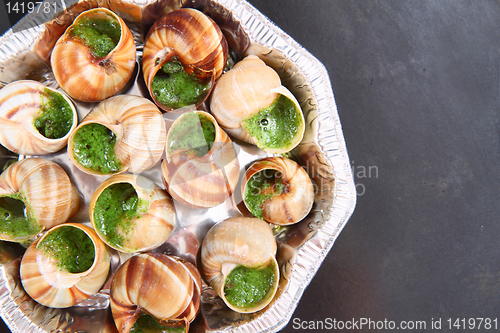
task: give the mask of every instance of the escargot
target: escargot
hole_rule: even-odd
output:
[[[23,256],[20,267],[20,274],[22,285],[29,296],[42,305],[55,308],[67,308],[84,301],[98,292],[107,278],[110,266],[110,257],[106,246],[97,236],[91,228],[79,223],[65,223],[52,228],[42,237],[31,244]]]
[[[303,115],[299,104],[295,97],[286,87],[282,86],[279,75],[256,56],[249,55],[238,63],[230,70],[222,75],[215,85],[210,102],[210,109],[219,124],[229,134],[239,139],[256,145],[263,150],[270,153],[284,153],[290,151],[299,144],[303,137],[305,128]]]
[[[117,271],[112,281],[110,290],[112,315],[119,332],[124,333],[132,331],[137,332],[145,327],[153,327],[161,331],[170,331],[169,328],[176,328],[176,332],[187,332],[190,324],[199,312],[201,292],[201,275],[194,265],[186,261],[160,253],[143,253],[134,256],[127,260]]]
[[[145,98],[131,95],[117,95],[103,101],[90,111],[71,134],[68,140],[68,154],[73,163],[84,172],[95,175],[109,175],[123,172],[138,173],[149,169],[159,161],[165,148],[166,136],[166,128],[161,112],[152,102]]]
[[[197,107],[207,98],[213,88],[213,84],[221,75],[227,62],[228,47],[226,39],[217,25],[211,18],[196,9],[184,8],[173,11],[162,17],[152,26],[147,35],[145,41],[142,64],[145,82],[152,98],[159,107],[166,111],[184,112]]]
[[[123,20],[113,12],[105,8],[96,8],[84,12],[77,16],[72,24],[59,39],[53,49],[51,56],[51,66],[56,80],[63,90],[76,100],[87,102],[99,102],[118,93],[126,84],[132,76],[136,63],[136,49],[132,34]]]
[[[267,157],[256,162],[248,168],[242,180],[242,197],[246,207],[254,216],[277,225],[286,225],[295,223],[300,221],[308,214],[312,207],[314,199],[314,190],[313,185],[306,171],[298,164],[290,159],[282,157]]]
[[[0,90],[0,144],[17,154],[26,155],[45,155],[56,152],[66,146],[70,131],[74,129],[78,122],[77,111],[73,103],[65,94],[36,81],[28,80],[22,80],[8,84]]]
[[[175,211],[171,197],[152,181],[145,177],[128,174],[118,174],[110,177],[100,184],[90,199],[89,208],[89,213],[92,225],[101,239],[109,246],[122,252],[146,251],[159,246],[170,236],[175,224]]]
[[[13,163],[0,176],[0,239],[9,241],[24,242],[44,229],[48,229],[65,222],[78,212],[81,200],[77,191],[64,170],[56,163],[40,158],[29,158]]]
[[[278,288],[279,276],[278,264],[275,258],[277,247],[270,225],[261,219],[245,217],[231,217],[213,226],[206,235],[202,244],[201,255],[202,270],[206,278],[214,290],[219,295],[229,308],[237,312],[248,313],[259,311],[268,305],[272,300]]]
[[[218,125],[214,118],[208,113],[201,111],[192,111],[182,115],[176,119],[169,129],[167,136],[166,156],[161,165],[164,184],[171,195],[180,202],[188,206],[200,208],[208,208],[216,206],[224,202],[234,192],[239,178],[239,165],[235,148],[229,137]]]

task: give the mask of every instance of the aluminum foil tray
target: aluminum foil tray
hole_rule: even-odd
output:
[[[149,97],[140,70],[144,33],[153,22],[166,12],[183,7],[197,8],[213,18],[222,29],[228,41],[232,56],[237,60],[248,54],[256,54],[279,73],[283,84],[296,96],[302,107],[306,121],[306,133],[300,145],[291,152],[291,157],[300,163],[310,175],[315,187],[315,199],[312,211],[304,220],[295,225],[274,229],[278,244],[278,260],[281,272],[280,287],[274,301],[262,311],[252,314],[238,314],[228,309],[208,285],[203,287],[201,313],[191,325],[190,332],[272,332],[279,331],[288,323],[303,293],[353,212],[356,201],[356,193],[352,173],[328,73],[322,64],[295,41],[244,0],[67,0],[58,2],[57,13],[28,14],[0,39],[0,86],[22,79],[38,80],[52,87],[57,87],[48,62],[51,49],[64,30],[79,12],[94,7],[106,7],[114,11],[126,21],[134,35],[137,48],[137,63],[135,75],[121,93],[134,94]],[[19,244],[0,242],[0,315],[13,332],[116,332],[109,307],[109,284],[112,274],[100,292],[86,302],[68,309],[53,309],[42,306],[31,299],[23,290],[19,277],[19,265],[24,249]],[[241,214],[241,195],[237,187],[234,195],[224,203],[212,209],[189,209],[176,202],[178,225],[169,239],[155,251],[180,256],[196,264],[198,250],[206,232],[212,225],[228,217]],[[104,178],[89,176],[74,167],[64,151],[43,157],[58,163],[65,169],[85,200],[85,205],[72,221],[89,224],[88,202],[92,193]],[[269,155],[254,146],[234,140],[242,173],[253,161]],[[158,165],[143,174],[164,188]],[[80,120],[95,104],[76,102]],[[112,252],[112,273],[127,256]],[[0,152],[0,159],[21,159],[27,156],[11,156],[5,150]],[[167,128],[178,115],[164,113]]]

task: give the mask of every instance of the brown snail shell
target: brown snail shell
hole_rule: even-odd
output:
[[[159,253],[143,253],[134,256],[127,260],[117,271],[112,281],[110,293],[112,314],[119,332],[129,332],[139,316],[145,313],[151,315],[163,324],[175,326],[186,326],[187,332],[190,324],[199,312],[201,292],[201,275],[195,266],[189,262]]]
[[[272,300],[278,288],[279,276],[279,268],[275,257],[277,249],[277,244],[269,224],[257,218],[241,217],[231,217],[213,226],[208,232],[205,237],[202,245],[201,254],[202,270],[207,280],[229,308],[237,312],[246,313],[255,312],[260,310],[267,306]],[[225,296],[224,289],[226,278],[233,269],[238,266],[243,266],[251,268],[258,267],[267,266],[270,265],[273,267],[275,276],[274,282],[267,296],[259,303],[252,307],[244,308],[235,306],[228,302]]]
[[[151,27],[146,38],[143,53],[143,69],[145,81],[152,98],[159,107],[166,111],[184,112],[197,107],[207,98],[216,80],[221,76],[227,61],[228,47],[226,39],[215,22],[201,11],[189,8],[183,8],[171,12],[163,16]],[[158,102],[151,90],[151,85],[154,77],[164,64],[175,59],[181,62],[185,71],[189,74],[194,73],[199,80],[212,83],[210,89],[194,106],[179,109],[173,108]]]
[[[51,56],[51,65],[56,81],[65,92],[76,100],[87,102],[99,102],[118,93],[126,84],[131,77],[136,64],[136,49],[132,34],[123,20],[113,12],[105,8],[94,8],[80,14],[73,23],[59,39],[53,49]],[[110,16],[118,21],[121,29],[121,35],[117,45],[105,57],[98,57],[91,53],[88,47],[77,38],[70,36],[69,32],[84,18],[101,19],[108,19]]]
[[[29,246],[22,258],[20,269],[20,275],[23,286],[26,291],[34,300],[43,305],[54,308],[66,308],[77,304],[89,298],[98,292],[107,278],[110,266],[110,257],[106,246],[97,236],[91,228],[79,223],[67,223],[55,227],[51,229],[41,238],[37,240]],[[74,227],[82,230],[89,236],[93,243],[95,252],[95,256],[92,266],[86,271],[79,273],[72,273],[60,269],[56,266],[55,261],[46,255],[43,250],[36,247],[50,233],[62,227]]]
[[[279,75],[256,56],[249,55],[238,63],[230,70],[222,75],[217,82],[212,94],[210,102],[210,109],[219,124],[229,134],[239,139],[256,145],[265,151],[271,153],[284,153],[290,151],[299,144],[303,137],[305,128],[303,115],[299,104],[295,97],[286,87],[282,86]],[[257,114],[263,109],[268,107],[281,95],[286,97],[294,104],[298,111],[297,116],[300,124],[289,143],[281,147],[268,147],[260,143],[256,137],[252,137],[242,126],[245,120]]]
[[[230,138],[218,125],[214,118],[208,113],[201,111],[191,111],[178,117],[171,126],[167,135],[167,141],[166,156],[161,165],[163,180],[168,192],[178,201],[187,206],[199,208],[207,208],[214,207],[222,203],[231,196],[235,189],[239,179],[239,164],[234,146]],[[193,115],[203,115],[215,126],[215,140],[209,151],[202,156],[196,156],[188,151],[182,150],[171,151],[169,146],[172,141],[173,134],[177,126]],[[198,127],[190,129],[186,136],[190,136],[195,131],[202,131],[199,124]]]
[[[250,166],[247,170],[242,180],[242,197],[245,204],[250,211],[250,208],[246,200],[246,191],[254,191],[261,194],[263,190],[259,188],[251,188],[247,186],[249,181],[253,176],[262,171],[264,176],[271,177],[273,172],[279,172],[279,182],[285,186],[283,192],[267,199],[262,205],[262,218],[268,222],[279,225],[286,225],[296,223],[300,221],[308,214],[312,207],[314,200],[314,190],[313,185],[306,171],[298,164],[292,160],[282,157],[267,157],[256,162]]]
[[[88,124],[95,123],[103,125],[112,131],[116,137],[116,143],[114,147],[114,153],[121,166],[115,173],[119,173],[127,171],[131,173],[139,173],[149,169],[158,163],[165,149],[166,135],[165,123],[160,110],[152,102],[145,98],[131,95],[118,95],[104,100],[89,112],[74,131],[70,135],[68,142],[68,153],[75,166],[84,172],[95,175],[103,175],[101,171],[87,168],[77,161],[74,155],[74,138],[79,129]]]
[[[34,234],[15,236],[4,233],[0,233],[0,239],[10,241],[20,242],[25,241],[40,231],[45,229],[49,229],[57,225],[65,222],[79,211],[80,201],[79,194],[66,173],[59,165],[51,161],[40,158],[30,158],[16,162],[8,167],[0,176],[0,198],[11,198],[23,201],[26,207],[26,215],[33,220],[34,224],[40,227],[38,231]]]
[[[73,103],[65,94],[46,86],[39,82],[28,80],[22,80],[8,84],[0,90],[0,144],[17,154],[26,155],[44,155],[56,152],[66,146],[69,133],[75,128],[78,123],[78,115],[75,107]],[[41,110],[44,102],[46,88],[52,93],[56,93],[63,97],[70,107],[72,111],[73,120],[70,128],[65,136],[58,138],[48,138],[41,134],[34,124],[35,119]]]
[[[173,202],[169,195],[152,181],[145,177],[128,174],[119,174],[107,178],[96,190],[90,199],[89,208],[89,214],[92,225],[100,239],[109,246],[121,252],[128,252],[147,251],[157,247],[167,240],[171,233],[174,227],[176,217]],[[99,197],[105,189],[112,185],[120,183],[127,183],[132,185],[141,204],[145,206],[144,210],[140,212],[132,220],[131,229],[119,234],[125,238],[122,246],[109,242],[96,225],[94,218],[95,205]]]

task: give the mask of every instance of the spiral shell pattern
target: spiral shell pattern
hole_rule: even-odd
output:
[[[59,165],[51,161],[40,158],[29,158],[17,162],[8,167],[0,176],[0,197],[13,197],[18,198],[26,204],[27,215],[32,216],[39,225],[44,229],[49,229],[57,225],[65,222],[77,213],[80,207],[80,201],[79,194],[66,173]],[[26,239],[17,239],[8,234],[0,234],[0,239],[14,241],[22,241]]]
[[[147,313],[164,322],[175,325],[180,323],[186,326],[186,332],[199,311],[201,292],[201,277],[196,267],[191,263],[159,253],[142,253],[129,258],[117,271],[111,285],[111,309],[116,326],[120,332],[128,332],[139,316],[143,313]]]
[[[285,87],[281,85],[279,74],[257,57],[258,56],[249,55],[238,63],[229,71],[225,73],[221,77],[217,82],[212,94],[210,102],[210,109],[219,124],[228,134],[246,142],[258,145],[257,139],[253,137],[242,127],[242,123],[247,119],[255,115],[261,110],[270,106],[276,99],[279,95],[283,95],[292,101],[299,111],[299,116],[301,124],[289,145],[285,147],[276,148],[260,147],[267,152],[272,153],[283,153],[289,151],[299,144],[303,137],[305,128],[303,115],[299,103],[292,93]]]
[[[201,111],[192,111],[181,116],[172,124],[167,135],[167,144],[175,128],[181,124],[183,120],[193,114],[200,114],[205,116],[211,121],[215,128],[215,140],[209,151],[204,155],[199,157],[188,154],[184,151],[171,151],[167,145],[166,158],[162,161],[162,174],[165,186],[173,198],[185,205],[198,208],[209,208],[221,204],[232,195],[239,179],[239,164],[234,146],[227,134],[220,128],[214,118],[208,113]],[[193,128],[186,136],[192,135],[194,131],[201,131],[201,128]]]
[[[272,172],[275,171],[280,174],[280,180],[284,185],[284,189],[282,193],[273,196],[265,201],[262,206],[263,219],[274,224],[281,225],[286,225],[296,223],[303,219],[307,215],[311,209],[314,201],[314,190],[313,185],[306,171],[298,164],[292,160],[281,157],[269,157],[260,160],[251,165],[247,170],[242,180],[242,194],[243,200],[246,205],[245,194],[248,183],[252,176],[262,171],[268,170]],[[252,190],[261,191],[261,189],[250,189]]]
[[[87,102],[99,102],[118,93],[126,84],[130,80],[136,64],[136,49],[132,34],[123,20],[113,12],[105,8],[94,8],[80,14],[73,23],[59,39],[53,49],[51,56],[51,64],[54,75],[61,88],[69,95],[77,100]],[[94,56],[80,40],[69,35],[68,32],[83,18],[100,19],[115,18],[119,23],[121,30],[121,35],[117,45],[104,57]]]
[[[104,100],[88,113],[79,125],[71,134],[68,140],[68,149],[69,157],[78,168],[84,172],[100,176],[102,173],[85,167],[74,158],[74,138],[79,129],[88,124],[95,123],[103,125],[112,131],[116,137],[116,142],[114,149],[115,156],[121,163],[121,168],[117,173],[127,171],[131,173],[139,173],[149,169],[158,163],[165,149],[166,135],[165,124],[161,112],[154,104],[145,98],[131,95],[119,95]]]
[[[239,217],[231,217],[213,226],[208,232],[205,237],[202,245],[201,254],[202,269],[206,278],[212,287],[230,308],[238,312],[255,312],[260,310],[270,303],[277,289],[279,277],[278,265],[275,257],[277,249],[277,244],[269,224],[257,218]],[[224,295],[224,286],[226,278],[232,269],[239,265],[247,267],[257,267],[274,264],[276,278],[271,293],[266,301],[252,308],[239,308],[232,305],[227,301]]]
[[[227,62],[228,47],[227,42],[219,27],[212,19],[198,10],[186,8],[173,11],[162,17],[151,27],[146,38],[143,53],[143,71],[146,84],[151,93],[151,83],[158,70],[166,63],[176,58],[182,63],[185,71],[189,74],[194,73],[200,79],[214,83],[221,75]],[[155,97],[151,94],[156,103],[161,108],[166,111],[175,111],[155,101]],[[202,99],[195,107],[202,104]],[[208,92],[205,97],[209,96]]]
[[[145,251],[153,249],[162,244],[170,235],[174,227],[176,218],[173,202],[169,195],[152,181],[145,177],[128,174],[121,174],[112,176],[104,181],[96,190],[90,200],[89,207],[89,213],[91,222],[99,237],[109,246],[121,252],[130,252]],[[140,202],[147,202],[147,209],[135,216],[131,222],[131,230],[126,231],[122,236],[125,238],[123,245],[119,247],[108,242],[105,236],[101,234],[96,226],[94,218],[94,212],[96,203],[101,193],[109,186],[121,183],[128,183],[132,185]]]
[[[76,223],[67,223],[53,228],[42,237],[30,245],[23,256],[20,268],[20,273],[21,281],[25,290],[34,300],[43,305],[54,308],[66,308],[77,304],[87,299],[98,292],[107,278],[110,266],[110,257],[106,245],[100,240],[92,229],[84,225]],[[60,269],[55,265],[54,261],[45,254],[44,251],[36,247],[49,233],[55,231],[57,228],[71,226],[83,230],[91,239],[94,245],[95,255],[92,266],[88,270],[81,273],[70,273]]]
[[[70,131],[74,129],[78,123],[78,117],[76,109],[72,101],[62,93],[35,81],[27,80],[20,80],[7,85],[0,90],[0,144],[17,154],[26,155],[44,155],[56,152],[66,146]],[[46,89],[60,94],[71,107],[73,119],[71,127],[65,136],[58,138],[48,138],[41,134],[34,124],[35,117],[37,116],[42,108],[43,101],[42,96]]]

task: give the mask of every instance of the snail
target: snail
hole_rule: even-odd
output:
[[[112,314],[118,331],[122,333],[141,331],[143,325],[156,328],[160,331],[169,331],[168,328],[177,328],[176,332],[187,332],[190,324],[199,312],[201,292],[201,275],[194,265],[186,261],[160,253],[141,253],[130,258],[118,269],[112,281],[110,292]]]
[[[75,166],[84,172],[95,175],[109,175],[123,172],[138,173],[149,169],[159,161],[165,148],[166,133],[165,124],[160,110],[150,101],[142,97],[130,95],[117,95],[103,101],[90,111],[71,134],[68,140],[68,154]]]
[[[282,86],[279,75],[256,56],[249,55],[238,63],[230,70],[222,75],[215,85],[210,102],[210,109],[219,124],[228,134],[246,142],[254,144],[263,150],[270,153],[284,153],[290,151],[300,143],[303,137],[305,128],[303,115],[299,104],[295,97],[286,87]]]
[[[211,227],[203,241],[201,252],[201,260],[203,273],[214,290],[222,299],[230,309],[242,313],[252,313],[261,310],[271,302],[278,288],[279,276],[279,268],[275,257],[277,248],[276,242],[269,224],[257,218],[241,217],[231,217]]]
[[[94,8],[80,14],[58,40],[51,53],[51,65],[56,81],[64,91],[74,99],[85,102],[99,102],[118,93],[131,78],[136,64],[136,49],[132,34],[123,20],[113,12],[105,8]]]
[[[182,8],[171,12],[161,17],[150,29],[145,40],[142,64],[145,82],[152,98],[161,109],[168,111],[183,112],[194,109],[202,103],[209,95],[213,87],[214,82],[220,77],[226,65],[228,50],[227,41],[216,23],[206,15],[196,9]]]
[[[190,207],[203,208],[210,208],[223,203],[234,191],[239,179],[239,165],[236,152],[232,142],[225,132],[220,128],[214,118],[208,113],[201,111],[192,111],[183,114],[172,123],[167,135],[166,156],[161,165],[164,184],[173,198]]]
[[[312,207],[314,200],[314,190],[313,185],[306,171],[298,164],[292,160],[282,157],[267,157],[256,162],[248,168],[242,180],[242,197],[246,207],[255,216],[273,224],[282,225],[292,224],[300,221],[308,214]]]
[[[64,170],[54,162],[40,158],[29,158],[13,163],[0,176],[0,239],[17,242],[25,242],[43,230],[48,229],[65,222],[78,212],[81,200],[77,191]]]
[[[20,274],[22,285],[29,296],[42,305],[54,308],[67,308],[84,301],[98,292],[107,278],[110,266],[110,257],[106,246],[97,236],[91,228],[79,223],[65,223],[52,228],[42,237],[31,244],[23,256],[20,267]]]
[[[56,152],[66,146],[70,131],[74,129],[78,122],[77,111],[73,103],[65,94],[36,81],[28,80],[22,80],[8,84],[0,90],[0,144],[17,154],[26,155],[45,155]]]
[[[145,177],[128,174],[118,174],[110,177],[100,184],[90,199],[89,212],[91,222],[99,237],[109,246],[121,252],[129,252],[146,251],[158,247],[170,236],[175,224],[175,212],[173,202],[170,196],[152,181]]]

